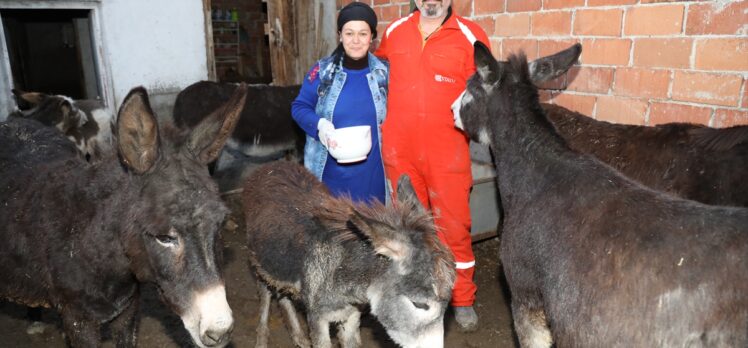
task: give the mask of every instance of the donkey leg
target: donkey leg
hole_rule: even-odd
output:
[[[514,319],[515,328],[521,347],[530,348],[550,348],[553,342],[552,335],[548,327],[543,307],[531,306],[527,303],[521,303],[518,301],[512,301],[512,312]]]
[[[259,321],[256,330],[257,335],[255,348],[266,348],[268,343],[269,329],[268,325],[269,313],[271,298],[271,292],[267,285],[258,280],[258,290],[260,299],[259,314]]]
[[[357,348],[361,346],[360,331],[359,329],[360,325],[360,312],[355,308],[351,307],[349,316],[346,320],[338,325],[338,329],[337,336],[341,346],[341,348]]]
[[[307,335],[302,328],[300,322],[297,311],[292,301],[288,297],[283,297],[278,301],[285,314],[287,324],[291,332],[292,339],[296,346],[302,348],[311,348],[311,343]]]
[[[111,322],[110,327],[117,348],[130,348],[136,346],[137,334],[137,315],[139,308],[139,295],[137,291],[129,304],[122,313]]]
[[[310,334],[312,342],[312,346],[315,348],[332,348],[332,343],[330,337],[329,328],[330,322],[323,317],[324,316],[318,314],[310,313],[308,316],[308,324],[310,328]]]
[[[64,332],[66,336],[69,346],[74,347],[101,347],[100,327],[97,323],[87,320],[81,320],[78,316],[68,313],[63,312],[62,316]]]

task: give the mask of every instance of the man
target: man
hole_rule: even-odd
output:
[[[451,303],[454,309],[456,319],[462,331],[473,331],[477,326],[478,319],[473,307],[476,288],[473,279],[475,261],[471,246],[469,196],[472,180],[468,141],[465,135],[454,126],[451,104],[465,88],[467,80],[475,71],[473,59],[473,43],[477,40],[489,45],[487,35],[478,25],[453,13],[450,0],[416,0],[417,10],[389,25],[375,54],[390,61],[390,81],[386,120],[382,128],[382,153],[386,175],[390,183],[395,183],[402,174],[409,174],[420,201],[432,211],[440,239],[449,246],[455,256],[457,275]]]

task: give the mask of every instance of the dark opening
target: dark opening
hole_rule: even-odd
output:
[[[54,9],[2,9],[1,14],[13,80],[13,88],[46,93],[66,95],[75,99],[100,99],[100,92],[94,54],[90,15],[91,10]]]

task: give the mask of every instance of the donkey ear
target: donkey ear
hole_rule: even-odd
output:
[[[27,92],[22,90],[16,89],[11,90],[15,97],[17,105],[20,110],[28,110],[41,103],[47,96],[46,94],[37,92]]]
[[[248,89],[246,83],[241,83],[227,102],[203,120],[193,129],[187,144],[191,153],[195,155],[198,160],[206,164],[215,160],[225,143],[232,133],[238,121],[245,104]]]
[[[409,208],[423,212],[424,209],[421,203],[416,194],[409,177],[407,174],[403,174],[398,180],[397,191],[397,198],[398,202],[404,206]]]
[[[537,60],[530,62],[529,67],[531,79],[536,84],[554,79],[566,72],[578,59],[582,51],[582,46],[578,42],[576,44],[564,50],[553,55],[537,59]]]
[[[403,238],[399,238],[400,235],[393,230],[392,227],[379,221],[368,218],[354,209],[354,213],[350,216],[349,221],[353,226],[369,239],[376,253],[384,256],[396,262],[404,260],[410,255],[411,251],[409,244]]]
[[[137,174],[142,174],[148,171],[155,163],[159,156],[159,132],[156,118],[151,108],[146,90],[142,87],[136,87],[130,91],[124,100],[117,115],[116,126],[116,134],[118,141],[118,150],[122,163]]]
[[[476,71],[483,81],[483,85],[493,85],[499,82],[501,69],[498,63],[491,53],[489,48],[480,41],[475,41],[474,46],[474,62],[476,67]]]

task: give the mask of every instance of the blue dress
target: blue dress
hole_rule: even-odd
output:
[[[369,71],[369,67],[359,70],[342,69],[348,74],[345,83],[333,113],[333,123],[336,129],[346,127],[364,125],[369,125],[372,130],[372,148],[365,161],[347,164],[338,163],[329,153],[324,170],[322,180],[335,195],[348,194],[355,200],[368,201],[372,198],[376,198],[381,202],[385,202],[385,193],[383,165],[379,148],[375,107],[368,85],[366,75]]]

